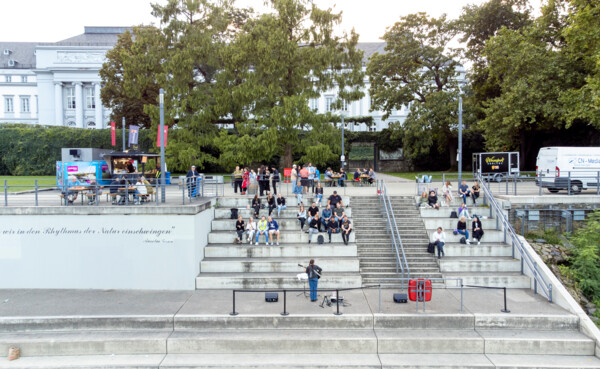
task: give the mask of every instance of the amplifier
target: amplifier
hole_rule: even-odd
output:
[[[407,294],[401,293],[395,293],[393,296],[394,302],[399,303],[407,303],[408,299],[408,298]]]
[[[277,302],[278,300],[278,293],[274,292],[266,292],[265,295],[265,301],[268,302]]]

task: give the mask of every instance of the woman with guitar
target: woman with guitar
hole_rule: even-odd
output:
[[[314,259],[311,259],[308,266],[304,268],[300,263],[299,266],[303,267],[308,276],[310,289],[310,298],[313,302],[317,301],[317,291],[318,281],[321,276],[322,270],[318,265],[315,265]]]

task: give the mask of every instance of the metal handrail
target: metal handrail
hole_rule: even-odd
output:
[[[399,233],[395,216],[389,197],[384,180],[377,180],[377,189],[382,210],[386,217],[388,230],[392,237],[392,245],[396,258],[396,274],[401,270],[403,278],[410,278],[410,270],[404,249],[404,247]]]
[[[541,286],[542,290],[550,302],[552,302],[552,284],[547,282],[540,272],[536,262],[533,259],[519,238],[497,201],[493,196],[482,176],[478,175],[479,182],[482,190],[489,203],[490,209],[490,214],[494,211],[496,215],[497,222],[501,222],[505,235],[505,243],[506,241],[507,231],[512,243],[512,256],[514,259],[515,249],[515,244],[521,257],[521,274],[524,274],[524,262],[533,274],[534,282],[534,292],[537,293],[537,288],[538,284]]]

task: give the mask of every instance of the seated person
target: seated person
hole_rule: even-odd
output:
[[[467,227],[466,220],[465,216],[461,216],[458,222],[457,223],[457,228],[456,230],[458,234],[460,234],[464,235],[466,240],[466,244],[470,244],[469,237],[469,233]]]
[[[315,198],[317,203],[318,201],[319,206],[321,205],[323,194],[323,190],[322,186],[320,182],[318,182],[315,188]]]
[[[129,190],[128,188],[129,184],[125,177],[121,176],[118,183],[119,183],[119,193],[120,195],[119,204],[124,204],[127,202],[129,195]]]
[[[302,204],[303,196],[303,188],[301,184],[301,180],[299,180],[297,181],[297,185],[298,186],[294,187],[293,192],[296,196],[297,198],[297,205],[300,206],[301,202]]]
[[[313,218],[315,218],[319,213],[319,208],[317,207],[315,202],[313,202],[311,206],[308,210],[308,224],[309,222],[309,225]],[[317,227],[317,228],[320,233],[321,229],[321,224],[319,223]]]
[[[286,205],[286,199],[279,193],[277,198],[276,200],[278,213],[277,211],[278,218],[280,215],[281,210],[283,210],[287,208]]]
[[[259,241],[259,236],[263,234],[265,235],[265,245],[268,245],[269,240],[268,229],[268,223],[264,215],[260,220],[257,225],[256,240],[256,244],[258,247]]]
[[[360,181],[360,177],[361,173],[360,174],[359,168],[356,168],[356,169],[353,176],[354,181]]]
[[[440,205],[436,202],[438,202],[438,198],[434,190],[429,193],[428,202],[428,204],[429,206],[438,210],[440,209]]]
[[[344,187],[345,186],[345,182],[347,179],[347,175],[344,169],[342,168],[340,168],[340,174],[339,172],[340,178],[338,179],[338,183],[340,187]]]
[[[482,228],[482,224],[478,216],[474,216],[473,219],[472,225],[473,241],[477,240],[477,245],[481,245],[481,239],[484,233],[483,229]]]
[[[327,205],[326,209],[323,210],[321,216],[322,223],[324,227],[325,231],[327,229],[327,225],[331,220],[335,220],[332,210],[330,205]]]
[[[480,187],[478,181],[476,181],[474,185],[472,187],[472,195],[473,205],[477,205],[477,200],[480,196]]]
[[[111,182],[109,186],[110,186],[109,192],[112,196],[112,203],[115,204],[116,204],[117,195],[119,194],[120,182],[118,178],[119,177],[114,177]]]
[[[81,184],[77,177],[73,176],[69,176],[68,178],[67,187],[67,200],[71,205],[77,199],[78,193],[77,191],[73,191],[69,189],[73,187],[81,186]]]
[[[257,226],[255,221],[254,223],[254,218],[250,216],[248,224],[246,225],[247,241],[251,246],[253,238],[253,237],[257,230]]]
[[[242,216],[240,214],[236,222],[236,229],[237,237],[235,241],[236,244],[241,243],[243,239],[243,235],[245,231],[245,223]]]
[[[277,238],[276,244],[279,245],[280,231],[278,222],[275,220],[270,216],[268,218],[268,230],[269,236],[271,239],[271,245],[273,245],[273,239],[276,234]]]
[[[332,169],[328,167],[324,174],[324,180],[330,187],[333,183],[333,177],[332,179],[333,174]]]
[[[300,230],[302,231],[306,221],[307,214],[303,204],[301,203],[300,202],[300,207],[298,212],[297,214],[297,218],[300,223]]]
[[[350,221],[346,215],[344,214],[341,225],[341,229],[342,237],[344,244],[348,245],[349,241],[350,234],[352,231],[352,225]]]
[[[256,194],[253,199],[252,202],[251,207],[254,211],[254,216],[258,219],[261,206],[261,200],[258,195],[259,194]]]
[[[147,191],[148,194],[152,194],[155,193],[155,190],[151,183],[143,176],[140,178],[142,182],[146,187]]]
[[[272,194],[272,193],[269,192],[266,199],[268,208],[268,213],[269,217],[271,215],[273,210],[277,207],[275,199]]]
[[[340,197],[337,193],[337,191],[333,191],[333,194],[329,197],[328,201],[328,205],[330,205],[332,209],[335,209],[338,202],[339,203],[340,203],[343,208],[344,205],[341,196]]]
[[[95,177],[94,177],[90,179],[89,184],[89,189],[88,198],[89,200],[88,205],[94,205],[96,201],[97,195],[101,195],[101,190],[96,181]]]
[[[371,168],[369,171],[369,176],[368,180],[369,184],[374,184],[372,183],[376,180],[376,176],[374,170]]]
[[[442,259],[440,258],[445,255],[444,254],[443,248],[445,244],[446,238],[445,234],[442,227],[438,227],[436,232],[433,233],[431,237],[431,242],[436,246],[438,253],[438,259]]]
[[[459,187],[459,194],[463,199],[463,203],[466,204],[466,198],[469,197],[470,197],[471,192],[467,184],[466,185],[466,181],[463,180],[460,186]]]
[[[318,212],[312,219],[309,223],[309,230],[308,243],[310,244],[311,242],[312,234],[320,232],[319,228],[321,223],[319,217]]]
[[[136,183],[135,186],[135,190],[136,198],[135,203],[138,204],[145,200],[147,197],[147,189],[146,185],[144,185],[140,178]]]
[[[465,203],[464,203],[460,205],[460,206],[457,213],[460,218],[460,216],[464,216],[468,219],[471,219],[468,209]]]
[[[331,220],[327,223],[327,231],[329,238],[329,243],[331,243],[331,234],[334,233],[339,233],[340,231],[339,225],[338,222],[333,219],[329,219]]]
[[[333,211],[333,216],[335,221],[336,221],[341,225],[342,220],[345,215],[345,211],[341,203],[337,203],[336,207]]]

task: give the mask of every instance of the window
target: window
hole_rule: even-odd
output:
[[[75,88],[73,87],[67,87],[66,89],[67,109],[76,109],[75,92]]]
[[[21,82],[23,83],[27,83],[28,81],[28,77],[26,76],[21,76]]]
[[[325,98],[326,112],[331,112],[333,111],[332,107],[333,101],[334,100],[332,96],[328,96]]]
[[[348,102],[345,100],[343,100],[342,103],[342,111],[348,111]]]
[[[30,100],[29,96],[25,96],[27,97],[21,97],[21,112],[24,113],[30,113]]]
[[[74,121],[68,121],[67,124],[67,126],[71,127],[75,127],[76,125]]]
[[[12,76],[8,75],[6,75],[5,78],[5,82],[9,83],[12,82]]]
[[[8,113],[12,113],[14,112],[13,97],[5,97],[5,112]]]
[[[318,99],[311,99],[310,102],[310,107],[313,111],[317,111],[318,109]]]
[[[95,109],[95,97],[94,88],[92,87],[87,87],[85,91],[86,91],[86,109]]]
[[[95,128],[96,126],[95,122],[92,121],[87,123],[87,127],[91,129]]]

